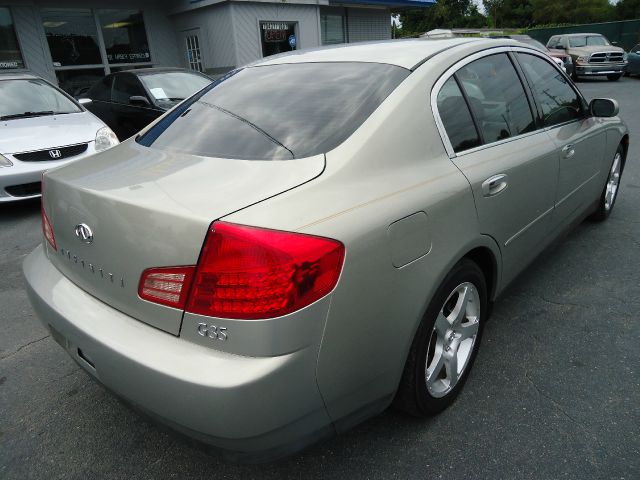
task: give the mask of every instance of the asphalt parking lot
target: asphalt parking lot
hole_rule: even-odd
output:
[[[608,221],[602,224],[583,223],[537,261],[510,288],[496,305],[471,377],[455,406],[436,417],[423,422],[391,410],[298,456],[271,465],[241,466],[225,463],[198,446],[158,426],[128,409],[81,370],[50,337],[40,324],[27,301],[21,270],[22,259],[41,241],[39,201],[0,206],[0,479],[176,478],[180,479],[263,478],[371,478],[638,479],[640,472],[640,223],[640,78],[624,78],[617,82],[594,80],[578,84],[587,97],[616,97],[631,132],[631,147],[616,208]]]

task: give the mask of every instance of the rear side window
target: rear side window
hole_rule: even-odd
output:
[[[518,53],[518,58],[528,80],[531,85],[537,102],[541,107],[545,126],[551,126],[579,119],[583,117],[582,103],[580,98],[570,85],[568,80],[554,67],[542,58],[530,54]]]
[[[113,80],[113,76],[106,76],[93,85],[90,89],[85,96],[93,100],[100,101],[111,101],[111,89]]]
[[[484,143],[491,143],[535,130],[535,121],[522,84],[513,65],[506,54],[496,54],[479,59],[461,68],[456,74],[465,92],[481,133]]]
[[[444,84],[438,94],[437,101],[438,111],[454,151],[458,152],[475,147],[480,145],[480,139],[469,110],[461,91],[454,77],[450,77]]]
[[[403,68],[386,64],[345,62],[341,63],[308,63],[262,66],[246,68],[233,73],[214,83],[174,110],[138,140],[140,144],[194,155],[240,159],[289,159],[306,157],[330,151],[348,138],[411,72]]]

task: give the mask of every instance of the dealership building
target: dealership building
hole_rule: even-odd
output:
[[[42,0],[0,1],[0,71],[30,71],[58,84],[73,94],[108,73],[124,69],[148,67],[182,67],[217,75],[272,54],[324,45],[391,39],[391,12],[404,8],[418,8],[432,5],[436,0],[253,0],[249,1],[239,0],[109,0]]]

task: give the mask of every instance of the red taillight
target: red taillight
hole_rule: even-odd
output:
[[[326,295],[335,287],[340,274],[344,257],[344,246],[340,242],[322,237],[216,222],[210,229],[197,268],[186,309],[189,312],[209,316],[242,319],[260,319],[277,317],[299,310]]]
[[[44,175],[41,184],[42,187],[41,206],[42,231],[44,236],[52,248],[57,251],[55,237],[51,223],[46,213],[44,206]]]
[[[176,308],[184,309],[195,269],[194,265],[183,267],[152,268],[146,270],[142,273],[138,289],[138,293],[141,298],[156,303]]]

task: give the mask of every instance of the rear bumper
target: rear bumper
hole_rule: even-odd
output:
[[[40,185],[42,174],[48,170],[60,167],[65,165],[87,157],[96,153],[94,147],[94,142],[89,142],[86,152],[68,159],[56,161],[41,161],[27,162],[19,161],[11,155],[5,155],[14,165],[0,168],[0,203],[16,201],[40,197]]]
[[[598,65],[599,66],[590,65],[574,64],[575,74],[582,76],[596,76],[616,74],[621,74],[625,71],[626,64],[622,63],[620,64]]]
[[[257,461],[273,459],[290,453],[333,433],[333,427],[318,391],[315,376],[317,348],[309,347],[286,355],[267,357],[246,357],[222,352],[192,343],[144,324],[112,308],[78,288],[55,269],[40,246],[25,259],[24,269],[29,297],[40,319],[73,359],[107,388],[176,429],[222,449],[236,460]]]

